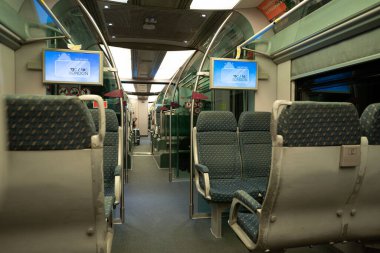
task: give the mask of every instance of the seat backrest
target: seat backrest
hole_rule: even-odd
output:
[[[102,151],[101,135],[96,135],[94,123],[88,110],[83,103],[76,97],[52,96],[14,96],[6,98],[6,104],[8,120],[8,158],[7,188],[0,211],[0,243],[4,252],[106,252],[105,238],[107,226],[105,222],[103,182],[101,167]]]
[[[272,144],[270,130],[271,112],[243,112],[240,116],[238,121],[239,133],[239,143],[241,152],[243,173],[243,177],[247,178],[262,177],[269,177],[271,162]]]
[[[118,164],[118,160],[119,154],[118,155],[119,141],[119,135],[118,133],[119,129],[119,125],[117,117],[115,111],[109,109],[105,109],[106,123],[106,131],[105,135],[103,151],[104,153],[103,160],[104,180],[105,194],[110,196],[114,194],[115,178],[115,169]],[[97,109],[91,109],[90,111],[97,130],[98,128],[98,120],[99,118]]]
[[[358,115],[355,106],[349,103],[292,102],[286,101],[275,101],[272,116],[272,135],[273,145],[270,177],[266,196],[261,213],[258,243],[264,249],[286,248],[332,242],[339,242],[346,237],[348,223],[352,202],[352,194],[356,185],[357,173],[364,165],[358,159],[353,166],[346,167],[348,159],[340,159],[341,152],[349,148],[349,154],[360,154],[363,149]],[[348,147],[341,145],[353,145]]]
[[[350,239],[357,240],[367,240],[380,238],[380,202],[379,198],[380,188],[380,110],[380,103],[370,105],[366,108],[361,116],[360,121],[362,129],[362,134],[367,137],[368,141],[367,167],[360,177],[362,184],[357,194],[354,207],[353,208],[355,211],[351,218],[349,227],[348,228],[348,235]]]
[[[241,164],[237,133],[237,123],[233,113],[226,111],[202,111],[199,116],[196,125],[196,141],[197,149],[196,153],[199,163],[207,166],[209,170],[209,175],[210,179],[216,179],[239,178],[241,177]]]

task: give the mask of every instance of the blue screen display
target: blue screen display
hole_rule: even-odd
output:
[[[230,89],[257,89],[257,62],[252,61],[228,59],[221,59],[216,58],[212,59],[213,63],[211,64],[212,68],[211,73],[212,75],[210,88]]]
[[[51,83],[63,83],[86,84],[102,84],[102,80],[100,80],[102,76],[101,64],[103,64],[101,54],[98,52],[68,51],[44,50],[44,82]]]

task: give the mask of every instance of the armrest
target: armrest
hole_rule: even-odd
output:
[[[115,176],[120,176],[121,174],[121,167],[122,166],[119,165],[115,166],[114,175]]]
[[[209,171],[208,167],[204,165],[200,164],[194,164],[195,170],[195,181],[198,192],[202,194],[205,198],[211,200],[210,192],[210,188]],[[201,174],[204,184],[204,188],[201,187],[200,182],[200,174]]]
[[[194,165],[197,170],[203,174],[205,173],[209,173],[209,170],[207,166],[200,164],[196,164]]]
[[[257,212],[258,209],[261,209],[261,204],[257,202],[254,198],[244,191],[243,190],[239,190],[234,193],[234,199],[236,199],[238,203],[242,205],[247,208],[247,209],[253,213],[253,212]]]
[[[240,205],[244,207],[255,215],[256,215],[260,218],[261,205],[253,198],[249,194],[242,190],[238,190],[235,194],[231,206],[230,213],[228,222],[230,226],[233,230],[238,236],[249,250],[254,250],[257,246],[257,242],[253,241],[249,235],[241,228],[237,222],[237,217]]]

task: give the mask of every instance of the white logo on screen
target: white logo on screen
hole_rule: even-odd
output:
[[[90,77],[90,63],[88,60],[84,59],[76,60],[72,60],[70,56],[66,53],[62,53],[59,58],[55,61],[55,75],[59,77],[67,77],[65,78],[80,77],[86,78]]]
[[[223,67],[221,71],[221,79],[222,83],[235,83],[248,84],[249,82],[249,70],[248,68],[244,66],[240,67],[235,67],[233,63],[231,62],[227,62]]]

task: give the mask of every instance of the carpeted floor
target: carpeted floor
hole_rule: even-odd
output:
[[[115,230],[112,253],[143,253],[158,252],[162,253],[211,252],[248,252],[244,246],[234,234],[225,221],[223,229],[224,233],[223,239],[214,239],[209,230],[210,224],[210,219],[196,220],[191,220],[188,216],[188,189],[189,185],[188,182],[182,182],[168,183],[167,170],[158,170],[152,156],[134,156],[134,167],[131,173],[131,180],[127,185],[125,190],[126,204],[126,223],[122,225],[115,225]]]
[[[149,137],[141,137],[140,140],[140,145],[134,145],[133,148],[133,153],[137,153],[136,154],[143,152],[141,153],[147,153],[151,152],[151,143]]]

